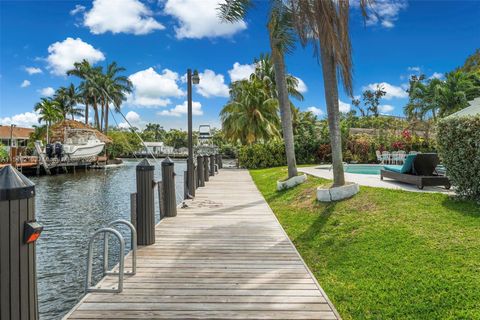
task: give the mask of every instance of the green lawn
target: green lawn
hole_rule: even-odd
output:
[[[252,177],[304,259],[344,319],[480,319],[480,206],[472,202],[456,201],[445,195],[408,192],[368,187],[361,187],[360,193],[351,199],[331,204],[318,203],[315,198],[315,190],[318,185],[329,183],[325,180],[309,176],[307,182],[291,190],[276,192],[276,180],[286,176],[286,167],[258,170],[250,170]]]

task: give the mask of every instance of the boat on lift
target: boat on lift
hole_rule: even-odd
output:
[[[44,151],[44,155],[49,159],[57,158],[60,161],[85,161],[93,159],[101,153],[105,147],[105,143],[99,140],[94,130],[90,129],[65,129],[65,137],[62,144],[59,140],[53,144],[47,144]]]

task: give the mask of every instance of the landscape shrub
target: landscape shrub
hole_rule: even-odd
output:
[[[267,143],[256,143],[248,145],[243,146],[239,149],[238,156],[239,165],[242,167],[251,169],[260,168],[264,168],[282,166],[286,164],[286,159],[284,146],[282,141],[272,141]]]
[[[9,155],[6,148],[3,144],[0,143],[0,163],[6,163],[9,159]]]
[[[480,201],[480,115],[475,116],[446,118],[439,121],[437,127],[437,148],[440,156],[447,170],[447,174],[452,183],[456,188],[457,194],[465,198]]]

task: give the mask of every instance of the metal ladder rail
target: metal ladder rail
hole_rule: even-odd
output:
[[[112,228],[102,228],[95,232],[91,237],[89,241],[88,249],[87,266],[87,274],[85,284],[85,293],[91,292],[114,293],[121,293],[123,290],[124,263],[125,243],[123,237],[120,232]],[[107,234],[109,233],[114,235],[119,241],[120,245],[119,268],[118,277],[118,284],[117,288],[108,289],[98,288],[91,285],[92,279],[93,257],[93,247],[94,241],[97,236],[102,233]]]
[[[131,232],[131,238],[132,260],[132,270],[125,272],[124,270],[124,275],[132,276],[136,274],[136,268],[137,246],[137,233],[135,228],[132,223],[126,220],[122,219],[118,219],[109,223],[106,228],[113,228],[114,225],[122,224],[128,226]],[[108,271],[108,255],[109,243],[107,234],[105,232],[104,237],[104,260],[103,271],[104,275],[118,275],[120,272],[112,271]]]

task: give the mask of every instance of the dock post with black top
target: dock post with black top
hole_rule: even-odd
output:
[[[162,170],[162,199],[164,211],[165,211],[162,216],[167,217],[175,217],[177,214],[176,193],[175,190],[175,181],[174,162],[168,157],[161,162]]]
[[[21,173],[10,165],[0,168],[0,320],[24,319],[35,320],[39,319],[38,310],[38,305],[36,271],[36,252],[35,243],[43,228],[35,220],[35,185]]]
[[[154,190],[155,186],[154,175],[154,166],[145,158],[137,165],[136,170],[137,198],[136,205],[137,213],[136,217],[137,239],[137,245],[150,245],[155,243],[155,220],[154,197]]]
[[[208,155],[204,155],[204,162],[203,160],[204,167],[204,181],[207,182],[209,181],[209,157]]]
[[[212,154],[210,156],[210,176],[214,176],[215,174],[215,156],[216,155]]]
[[[198,185],[199,187],[203,187],[205,186],[204,171],[204,157],[200,155],[198,155],[197,158],[197,171]]]

